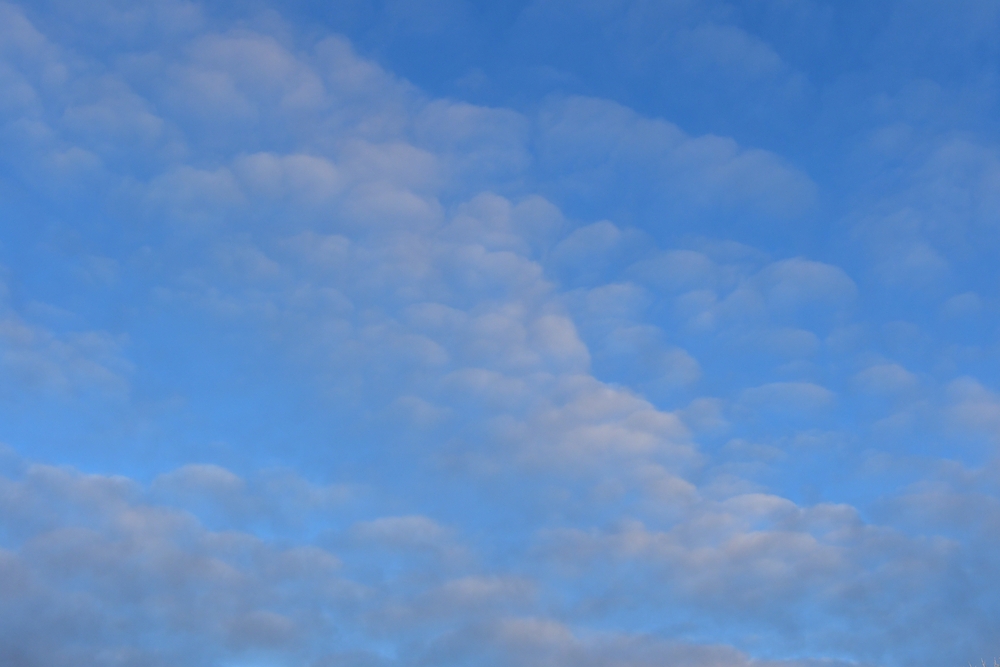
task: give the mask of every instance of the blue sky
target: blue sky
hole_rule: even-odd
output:
[[[0,662],[20,667],[201,665],[246,666],[810,667],[960,665],[992,659],[1000,650],[1000,485],[1000,300],[999,6],[992,2],[764,0],[392,1],[201,3],[176,0],[0,3],[0,591]]]

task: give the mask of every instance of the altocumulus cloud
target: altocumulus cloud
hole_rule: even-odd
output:
[[[779,10],[770,4],[758,15],[710,1],[656,12],[641,3],[593,3],[564,24],[589,45],[626,40],[605,65],[641,80],[658,61],[666,78],[690,86],[692,105],[719,101],[723,82],[758,106],[670,121],[618,89],[582,51],[576,64],[551,60],[539,43],[509,65],[527,93],[503,96],[504,79],[479,69],[494,102],[394,75],[408,66],[371,44],[383,30],[407,31],[404,8],[370,2],[371,28],[307,26],[292,3],[257,12],[167,0],[155,2],[0,4],[0,188],[6,224],[0,235],[0,437],[12,445],[0,457],[0,660],[15,666],[227,664],[386,665],[902,665],[977,660],[996,651],[998,559],[996,315],[984,257],[997,248],[990,216],[998,162],[973,109],[931,110],[948,80],[883,89],[885,73],[816,66],[804,47],[774,33]],[[748,121],[763,109],[779,110],[794,135],[824,127],[850,146],[790,149]],[[561,2],[523,7],[492,43],[498,58],[555,20]],[[867,50],[919,35],[891,3],[881,3]],[[795,2],[799,27],[830,36],[834,8]],[[473,31],[490,23],[470,4],[431,9]],[[858,180],[874,163],[886,167],[875,188]],[[650,43],[648,23],[669,19],[671,28]],[[829,120],[831,108],[864,130]],[[963,137],[946,129],[966,117]]]

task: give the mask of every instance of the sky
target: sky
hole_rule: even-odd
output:
[[[915,667],[988,663],[1000,654],[1000,97],[1000,6],[992,0],[492,0],[251,0],[41,0],[0,3],[0,663],[14,667],[664,667]]]

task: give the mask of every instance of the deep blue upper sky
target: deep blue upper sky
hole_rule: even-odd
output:
[[[649,666],[941,665],[986,662],[1000,650],[998,432],[1000,425],[1000,269],[999,4],[988,2],[761,0],[426,2],[76,2],[0,3],[0,591],[0,663],[29,666],[110,665]]]

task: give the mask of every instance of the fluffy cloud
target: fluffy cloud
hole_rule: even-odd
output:
[[[692,613],[726,619],[738,636],[780,619],[788,648],[804,639],[836,651],[848,646],[874,663],[879,657],[879,641],[870,628],[901,637],[911,623],[932,623],[944,631],[990,610],[990,599],[971,595],[953,575],[968,547],[943,538],[928,539],[866,524],[852,507],[828,504],[805,508],[768,494],[745,494],[717,500],[688,495],[689,510],[669,527],[655,528],[630,519],[603,530],[551,529],[540,534],[543,561],[555,558],[563,572],[547,584],[521,576],[479,573],[452,531],[423,516],[391,516],[360,521],[346,531],[341,555],[311,544],[276,544],[244,531],[208,529],[189,512],[154,500],[169,486],[198,484],[228,493],[245,489],[247,481],[222,468],[192,466],[167,474],[148,489],[126,478],[93,475],[22,462],[20,473],[0,479],[4,542],[0,570],[8,593],[2,606],[5,658],[25,664],[58,665],[84,660],[105,664],[168,664],[180,658],[199,665],[234,659],[344,660],[348,655],[376,657],[368,642],[391,646],[389,664],[500,664],[515,658],[526,664],[577,664],[582,656],[600,666],[657,664],[666,657],[695,665],[748,660],[736,650],[607,631],[579,631],[541,612],[564,596],[550,586],[562,578],[589,577],[564,604],[583,620],[599,610],[580,607],[579,592],[611,584],[611,598],[628,597],[639,610],[681,603]],[[883,509],[903,521],[927,511],[954,529],[950,516],[979,497],[941,484],[914,490]],[[287,484],[263,490],[264,503],[306,509],[314,502]],[[944,595],[953,615],[947,623],[929,616],[939,609],[927,596]],[[888,620],[885,592],[911,609],[907,615]],[[976,544],[986,538],[997,512],[992,512],[971,528]],[[905,654],[915,657],[938,637],[927,633],[909,644]],[[978,575],[988,577],[997,564],[990,559],[975,565]],[[598,570],[617,572],[613,582],[595,575]],[[852,619],[845,627],[830,621],[845,614]]]
[[[179,659],[207,665],[226,656],[277,650],[299,652],[294,645],[327,624],[321,611],[324,605],[342,605],[358,598],[364,591],[339,579],[337,558],[314,547],[276,548],[246,533],[207,531],[187,512],[143,503],[139,486],[123,478],[93,476],[42,466],[29,466],[21,479],[3,479],[0,494],[5,509],[3,576],[9,583],[3,606],[5,659],[17,664],[60,665],[84,661],[99,664],[167,664]],[[18,610],[33,609],[27,616]]]
[[[310,545],[280,546],[245,532],[206,529],[190,512],[153,502],[148,494],[198,478],[206,486],[242,489],[247,482],[222,468],[188,467],[165,475],[148,490],[126,478],[91,475],[24,462],[20,475],[0,478],[4,547],[0,555],[0,571],[7,593],[0,609],[4,619],[4,658],[21,664],[62,665],[82,660],[102,664],[169,664],[181,658],[192,664],[212,664],[220,660],[296,659],[319,665],[380,654],[391,664],[499,664],[515,658],[526,664],[576,664],[584,656],[595,665],[652,665],[668,656],[693,665],[715,664],[720,659],[748,661],[733,648],[694,645],[642,636],[602,632],[581,636],[559,621],[536,615],[537,584],[523,577],[468,573],[450,577],[433,563],[411,557],[455,542],[450,532],[423,516],[387,517],[356,523],[348,532],[352,541],[369,549],[363,561],[345,563],[329,550]],[[738,499],[721,506],[739,516],[764,514],[776,520],[793,510],[786,501]],[[628,540],[627,554],[658,557],[660,537]],[[372,570],[381,550],[409,556],[401,573],[398,559]],[[301,497],[272,487],[266,501],[298,504]],[[394,658],[371,651],[366,641],[393,648]],[[816,521],[825,522],[823,510],[815,510]]]

